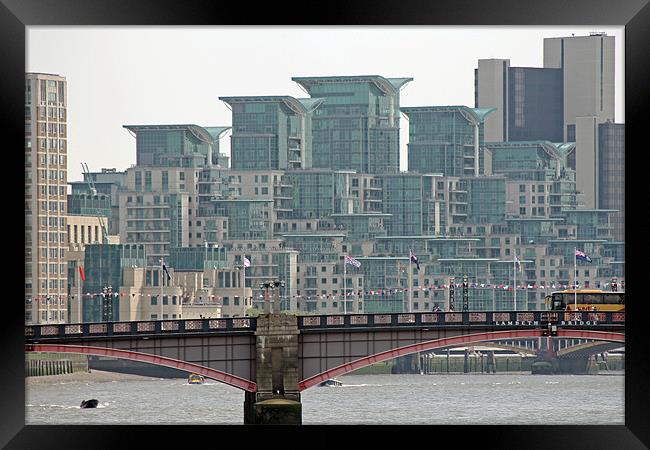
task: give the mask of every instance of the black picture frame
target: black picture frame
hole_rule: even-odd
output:
[[[177,437],[199,446],[198,438],[206,438],[207,445],[231,445],[230,436],[241,444],[289,438],[287,445],[340,445],[353,436],[356,444],[367,446],[384,443],[388,433],[410,446],[416,440],[426,445],[477,445],[481,448],[628,449],[650,447],[649,387],[650,374],[644,330],[648,315],[642,294],[645,236],[643,223],[645,200],[634,188],[646,175],[644,160],[648,139],[642,134],[650,96],[648,89],[650,26],[650,7],[647,0],[573,0],[458,0],[389,2],[385,0],[291,4],[229,2],[149,0],[134,1],[118,0],[0,0],[0,107],[6,158],[4,176],[15,176],[15,186],[23,185],[24,162],[17,152],[22,140],[25,63],[25,26],[36,25],[271,25],[480,25],[484,26],[513,25],[592,25],[625,26],[625,106],[627,155],[632,164],[627,164],[626,200],[632,219],[628,221],[626,252],[627,266],[626,275],[628,300],[625,387],[625,426],[513,426],[361,427],[347,430],[344,437],[339,436],[340,426],[332,434],[322,427],[263,427],[251,432],[246,426],[222,428],[187,426],[182,429],[150,426],[25,426],[24,354],[22,264],[13,257],[23,253],[23,242],[9,236],[23,236],[19,218],[23,216],[21,195],[12,195],[8,189],[1,202],[17,209],[4,217],[4,225],[11,225],[5,232],[3,275],[11,289],[4,290],[4,318],[2,328],[1,396],[0,445],[6,448],[110,448],[161,445]],[[279,437],[293,432],[299,435]]]

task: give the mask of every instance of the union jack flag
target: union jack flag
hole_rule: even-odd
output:
[[[581,251],[576,249],[575,251],[575,255],[576,259],[583,260],[581,261],[591,262],[591,258]]]
[[[345,260],[345,264],[349,264],[354,266],[358,268],[360,267],[361,263],[357,260],[351,257],[346,255]]]

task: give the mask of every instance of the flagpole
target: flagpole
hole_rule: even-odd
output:
[[[408,310],[409,314],[411,312],[412,292],[412,261],[411,257],[412,253],[410,250],[409,259],[409,287],[408,296],[409,294]]]
[[[347,270],[346,272],[347,260],[346,262],[347,255],[344,255],[344,265],[343,286],[343,294],[344,310],[344,314],[347,314],[346,289],[346,278]]]
[[[574,312],[576,319],[577,317],[577,247],[574,247]]]
[[[247,307],[246,303],[245,288],[245,270],[246,266],[245,265],[244,260],[242,260],[242,297],[244,309],[244,313],[245,312]],[[245,254],[244,257],[245,259]]]
[[[513,260],[513,275],[514,277],[513,282],[514,302],[514,311],[518,310],[517,309],[516,300],[516,287],[517,289],[516,280],[516,261],[517,257],[515,252],[515,257]]]
[[[79,308],[78,315],[78,323],[82,323],[82,315],[81,310],[82,306],[81,295],[81,273],[78,269],[78,275],[77,273],[78,281],[78,310]]]
[[[160,298],[159,297],[160,303],[160,319],[162,322],[163,316],[163,275],[164,277],[163,268],[164,261],[161,257],[160,264],[161,262],[160,269]]]

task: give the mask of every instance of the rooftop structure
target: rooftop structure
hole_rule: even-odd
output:
[[[313,167],[337,170],[342,169],[354,170],[361,173],[399,172],[399,90],[413,78],[386,78],[377,75],[361,76],[293,77],[292,79],[308,92],[311,97],[324,99],[324,103],[315,111],[313,119]]]
[[[311,134],[311,118],[314,111],[322,104],[322,99],[298,99],[288,96],[242,96],[238,97],[218,97],[232,108],[233,133],[231,137],[232,169],[249,170],[297,169],[311,167],[312,159]]]

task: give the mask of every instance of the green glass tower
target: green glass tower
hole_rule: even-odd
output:
[[[487,115],[495,110],[495,108],[471,108],[464,106],[424,106],[422,107],[404,107],[400,109],[409,119],[408,167],[410,171],[416,171],[422,173],[441,173],[447,176],[477,176],[485,173],[483,141],[484,120]]]
[[[231,107],[233,130],[231,141],[232,168],[236,170],[269,170],[298,169],[311,167],[312,150],[311,145],[311,116],[321,103],[322,99],[298,99],[288,96],[246,96],[242,97],[218,97]]]
[[[293,187],[292,202],[291,206],[292,210],[291,217],[303,219],[326,219],[332,214],[337,214],[359,212],[354,210],[354,202],[350,195],[350,179],[354,172],[348,171],[335,171],[319,169],[289,171],[286,173],[288,181]]]
[[[222,131],[215,133],[215,127],[211,128],[212,134],[208,129],[195,125],[124,125],[123,127],[136,135],[136,166],[163,167],[202,167],[210,165],[213,160],[213,144],[227,127],[219,127]]]
[[[324,103],[315,111],[313,119],[313,167],[337,170],[354,170],[360,173],[399,172],[399,90],[413,78],[386,78],[376,75],[366,76],[297,77],[291,78],[307,91],[311,97],[324,99]]]
[[[435,200],[433,196],[433,191],[435,175],[431,174],[424,175],[416,173],[402,173],[398,174],[387,174],[381,175],[383,188],[383,213],[392,215],[384,220],[384,226],[389,236],[418,236],[428,232],[431,226],[430,219]]]

